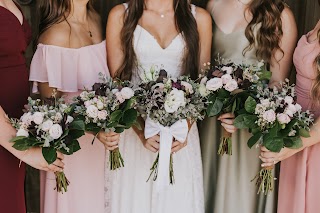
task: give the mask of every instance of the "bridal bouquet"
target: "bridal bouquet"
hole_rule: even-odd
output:
[[[218,66],[211,66],[210,63],[206,64],[208,68],[204,70],[204,74],[201,78],[200,90],[202,94],[206,95],[208,103],[206,113],[210,117],[229,112],[237,114],[243,108],[243,104],[247,97],[251,96],[257,85],[261,85],[264,80],[269,80],[272,73],[264,69],[264,63],[261,62],[251,65],[230,63],[224,64],[220,62]],[[218,152],[219,156],[225,154],[232,155],[232,143],[231,134],[224,130],[219,147]]]
[[[85,122],[86,130],[94,133],[95,136],[92,142],[93,143],[97,134],[101,131],[109,132],[112,131],[118,133],[120,133],[129,128],[136,123],[138,112],[134,109],[136,102],[133,89],[131,87],[130,82],[113,81],[111,78],[107,78],[101,74],[102,83],[97,83],[93,85],[92,91],[83,91],[77,98],[76,96],[74,105],[76,114]],[[117,149],[110,151],[110,155],[109,159],[110,163],[110,170],[115,170],[124,166],[124,162],[118,147]]]
[[[272,152],[279,152],[283,147],[292,148],[299,148],[303,145],[300,137],[309,137],[310,126],[313,122],[313,116],[309,111],[303,112],[301,106],[296,101],[296,96],[294,86],[290,85],[288,79],[283,83],[281,83],[279,88],[275,87],[273,89],[266,87],[258,87],[256,98],[250,97],[245,101],[245,111],[235,119],[235,126],[240,129],[248,129],[254,135],[248,140],[248,145],[251,149],[257,142]],[[256,185],[259,187],[258,193],[262,192],[268,195],[268,192],[273,190],[273,184],[272,167],[266,168],[262,168],[261,170],[254,179],[257,179]]]
[[[188,133],[189,126],[188,122],[192,122],[204,119],[205,109],[204,97],[199,93],[199,84],[192,81],[189,77],[183,76],[176,78],[168,77],[166,70],[160,70],[156,79],[142,83],[136,91],[136,95],[139,103],[141,114],[146,117],[145,126],[145,138],[149,138],[158,134],[160,134],[160,147],[158,155],[151,169],[151,172],[148,181],[153,174],[153,178],[154,182],[157,178],[157,184],[160,188],[174,183],[174,177],[173,164],[171,150],[173,138],[181,143],[185,143]]]
[[[81,149],[77,140],[77,139],[84,135],[85,126],[83,121],[74,119],[71,107],[67,106],[63,101],[63,99],[56,100],[55,98],[47,99],[44,104],[40,99],[32,100],[29,96],[28,101],[29,108],[20,119],[11,119],[11,123],[17,130],[16,137],[11,140],[14,144],[13,147],[18,150],[22,151],[27,150],[32,147],[42,147],[42,153],[48,164],[52,164],[57,159],[57,151],[67,155],[70,155]],[[70,183],[63,172],[55,172],[56,178],[56,188],[58,192],[67,192],[67,188]]]

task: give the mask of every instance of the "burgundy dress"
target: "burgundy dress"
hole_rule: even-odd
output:
[[[22,114],[22,110],[29,94],[28,74],[24,54],[26,48],[31,39],[31,31],[30,27],[24,18],[22,26],[15,15],[5,8],[0,6],[0,104],[7,114],[11,117],[20,117]],[[19,160],[1,146],[0,147],[0,169],[1,173],[0,178],[0,212],[13,213],[25,213],[24,183],[25,169],[23,164],[19,169]]]

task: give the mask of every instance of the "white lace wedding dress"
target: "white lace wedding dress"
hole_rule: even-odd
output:
[[[157,155],[146,149],[133,129],[126,130],[121,136],[119,147],[124,161],[125,167],[115,171],[110,171],[108,164],[109,160],[107,155],[106,162],[106,185],[105,189],[106,195],[106,213],[204,213],[203,181],[201,155],[200,151],[198,129],[195,123],[188,134],[188,145],[173,155],[175,183],[158,194],[155,189],[155,182],[151,179],[146,183],[150,173],[150,169]],[[182,74],[181,64],[184,53],[185,43],[181,34],[177,35],[172,41],[170,45],[164,49],[160,46],[152,35],[138,24],[134,32],[134,47],[137,58],[141,66],[147,71],[154,65],[162,66],[168,73],[171,77],[176,77]],[[132,82],[137,83],[141,81],[138,71],[133,73]],[[195,6],[192,4],[192,11],[195,16]],[[128,5],[124,4],[125,8]]]

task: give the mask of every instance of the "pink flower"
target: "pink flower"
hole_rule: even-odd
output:
[[[191,84],[187,82],[183,81],[181,81],[181,85],[185,87],[185,89],[189,94],[193,94],[194,92]]]
[[[227,84],[228,82],[232,80],[232,78],[230,74],[226,74],[221,77],[223,84]]]
[[[263,119],[270,123],[273,123],[276,119],[276,115],[273,109],[272,111],[271,109],[269,110],[264,112],[263,117]]]
[[[120,103],[122,103],[126,100],[125,99],[120,92],[116,92],[115,95],[117,99]]]
[[[292,120],[290,118],[287,114],[281,113],[277,115],[277,120],[278,120],[280,124],[287,124]]]
[[[291,104],[293,103],[293,98],[290,96],[286,96],[284,100],[286,102],[284,103]]]
[[[97,113],[98,116],[98,119],[102,120],[106,120],[107,114],[106,110],[101,110],[103,111],[98,111],[98,115]]]
[[[236,81],[233,79],[229,81],[229,83],[228,81],[224,87],[227,91],[231,92],[238,88],[238,86],[237,81]]]
[[[222,88],[223,85],[222,80],[221,78],[215,78],[217,77],[213,78],[208,81],[207,80],[206,87],[207,89],[211,91],[216,91],[221,88]]]

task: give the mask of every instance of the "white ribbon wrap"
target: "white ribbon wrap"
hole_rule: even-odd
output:
[[[156,191],[159,192],[163,189],[170,185],[169,176],[170,157],[173,139],[173,137],[178,141],[182,143],[186,141],[188,133],[188,125],[187,120],[183,119],[183,120],[178,121],[169,127],[165,127],[157,122],[155,122],[148,117],[146,118],[145,124],[145,128],[144,135],[145,133],[145,138],[149,138],[154,136],[160,133],[160,146],[159,151],[158,172],[156,184]]]

